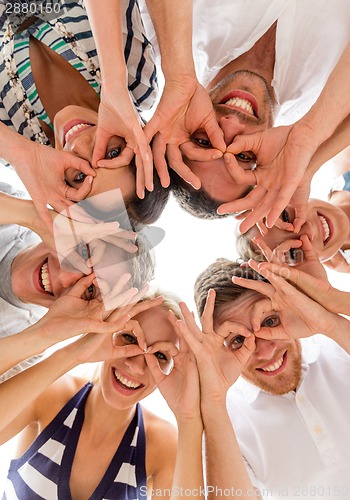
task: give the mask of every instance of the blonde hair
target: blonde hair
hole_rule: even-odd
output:
[[[160,289],[156,289],[152,294],[148,295],[140,300],[139,302],[144,302],[162,296],[164,297],[163,302],[158,306],[163,308],[168,311],[169,309],[172,310],[175,315],[178,319],[183,319],[183,317],[178,303],[180,299],[177,295],[172,292],[164,291]],[[88,379],[94,384],[99,380],[101,364],[101,362],[97,362],[91,371],[89,370],[90,366],[86,371],[86,374]]]

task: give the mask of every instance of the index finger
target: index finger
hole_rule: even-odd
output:
[[[200,189],[201,185],[200,178],[194,174],[191,170],[184,162],[180,151],[178,145],[167,145],[166,151],[170,166],[179,176],[196,189]]]

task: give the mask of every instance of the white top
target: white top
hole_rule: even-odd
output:
[[[350,39],[350,0],[222,0],[218,2],[206,0],[193,0],[193,50],[198,80],[205,86],[213,79],[221,68],[251,48],[271,26],[277,19],[276,46],[276,57],[274,75],[272,82],[277,103],[283,104],[275,124],[288,124],[294,122],[306,113],[317,98],[330,74]],[[151,24],[143,12],[144,23],[149,37],[155,46]]]
[[[270,395],[242,378],[229,390],[227,401],[228,409],[242,453],[246,460],[249,474],[254,485],[261,489],[264,498],[280,499],[301,497],[306,498],[350,498],[350,434],[349,430],[350,414],[350,356],[334,342],[322,335],[317,335],[312,338],[302,340],[303,351],[302,382],[297,390],[281,396]]]

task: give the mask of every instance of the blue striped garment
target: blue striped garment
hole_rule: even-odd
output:
[[[100,94],[100,69],[95,44],[82,0],[70,1],[56,0],[55,4],[59,3],[60,9],[56,18],[51,14],[41,13],[37,15],[38,21],[20,33],[15,33],[18,28],[30,15],[10,15],[6,13],[7,3],[0,2],[0,121],[32,140],[45,144],[49,144],[48,138],[42,129],[38,117],[48,123],[48,119],[38,97],[31,72],[29,56],[29,35],[34,36],[51,48],[56,51],[78,70],[95,90]],[[128,70],[128,85],[135,105],[138,111],[150,109],[156,98],[158,88],[153,48],[146,38],[137,0],[122,0],[121,7],[125,13],[122,17],[122,26],[125,57]]]
[[[71,500],[71,494],[69,486],[70,474],[76,448],[83,423],[85,403],[92,386],[91,382],[87,383],[62,409],[47,427],[42,432],[22,457],[11,461],[9,472],[5,489],[3,500]],[[145,454],[145,434],[141,407],[138,403],[135,414],[103,478],[91,496],[89,500],[137,500],[140,496],[140,487],[145,493],[146,485]]]

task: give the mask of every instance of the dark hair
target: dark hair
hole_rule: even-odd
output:
[[[262,276],[249,267],[245,268],[240,267],[240,263],[231,261],[224,258],[220,258],[206,268],[198,277],[195,283],[194,290],[194,296],[198,314],[201,317],[203,313],[208,293],[210,289],[214,289],[216,293],[214,315],[214,322],[217,317],[218,309],[222,306],[237,300],[245,294],[250,292],[250,290],[233,283],[232,278],[233,276],[256,280],[262,280],[266,281]]]
[[[202,188],[198,190],[195,189],[178,175],[175,171],[170,168],[171,189],[177,201],[181,207],[183,209],[192,215],[198,218],[212,220],[225,217],[233,214],[218,214],[217,211],[218,207],[225,201],[221,200],[217,200],[213,198]],[[248,186],[246,191],[239,197],[242,198],[248,194],[253,188],[253,186]]]
[[[154,188],[152,192],[145,190],[145,195],[144,199],[140,199],[136,194],[129,200],[126,201],[127,209],[130,220],[133,225],[136,223],[149,224],[154,223],[161,215],[169,199],[170,189],[162,187],[157,171],[154,168],[153,175],[153,180]],[[130,163],[130,169],[136,178],[136,171],[135,156]]]
[[[169,170],[170,174],[171,182],[170,186],[173,194],[182,209],[194,216],[201,219],[209,219],[211,220],[224,217],[226,215],[218,215],[217,210],[222,202],[211,198],[201,187],[198,191],[181,178],[175,171],[170,168]]]

